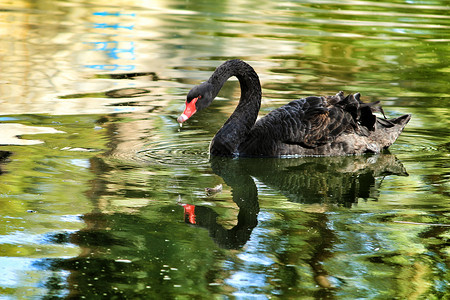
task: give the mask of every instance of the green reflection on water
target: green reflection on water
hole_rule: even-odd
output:
[[[207,299],[259,296],[263,298],[356,298],[443,299],[448,296],[449,136],[448,6],[444,1],[422,2],[295,2],[253,1],[245,5],[227,1],[170,1],[122,6],[51,1],[8,4],[0,13],[0,25],[9,34],[0,36],[6,59],[1,59],[0,92],[2,103],[2,122],[52,128],[65,133],[20,136],[46,143],[32,146],[2,146],[0,150],[13,152],[0,162],[0,250],[1,260],[0,293],[17,298],[50,297]],[[286,160],[208,160],[208,142],[234,108],[239,92],[237,81],[228,83],[213,106],[180,129],[175,119],[183,105],[185,94],[193,84],[204,81],[221,61],[237,57],[245,59],[255,66],[263,84],[263,114],[291,100],[314,94],[334,94],[339,90],[362,93],[364,101],[381,101],[388,115],[414,114],[410,123],[391,151],[394,155]],[[87,43],[103,41],[119,39],[136,42],[136,60],[94,56]],[[99,72],[81,67],[96,58],[98,64],[133,63],[137,68],[129,73]],[[134,32],[127,34],[92,28],[95,22],[134,24]],[[96,18],[92,12],[108,10],[134,12],[136,16]],[[203,189],[223,183],[223,191],[210,197]]]

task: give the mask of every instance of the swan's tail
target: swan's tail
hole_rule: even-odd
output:
[[[396,141],[411,118],[411,114],[406,114],[399,117],[391,119],[387,119],[377,118],[376,129],[372,135],[372,139],[376,141],[385,149],[392,145]]]
[[[402,128],[403,129],[409,121],[411,118],[411,114],[406,114],[399,117],[391,119],[384,119],[378,118],[377,121],[378,124],[383,127],[388,128],[395,126],[401,126]]]

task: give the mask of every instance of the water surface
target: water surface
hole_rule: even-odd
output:
[[[450,217],[449,176],[450,128],[449,74],[450,10],[446,1],[171,1],[138,2],[23,1],[0,3],[0,106],[0,299],[60,298],[121,299],[445,299],[450,295],[449,257]],[[361,92],[364,102],[381,101],[387,116],[414,115],[405,130],[387,154],[350,157],[279,159],[209,159],[208,142],[235,108],[240,90],[236,79],[226,84],[211,108],[196,115],[180,129],[176,119],[184,107],[185,96],[192,86],[206,80],[221,62],[234,58],[244,59],[258,71],[263,89],[262,115],[291,100],[311,95]],[[221,192],[210,194],[204,189],[223,185]]]

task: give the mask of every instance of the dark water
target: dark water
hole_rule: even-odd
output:
[[[447,1],[174,1],[111,1],[8,1],[0,3],[0,299],[51,299],[56,298],[121,299],[449,299],[450,178],[450,70],[449,66],[450,8]],[[311,95],[360,92],[365,102],[380,100],[389,116],[412,113],[412,120],[389,153],[373,156],[284,159],[208,159],[208,143],[235,107],[240,91],[236,80],[227,83],[215,103],[180,127],[175,120],[184,107],[185,95],[193,85],[207,79],[218,64],[233,57],[247,60],[258,71],[263,89],[262,114],[291,100]],[[221,185],[222,192],[208,194],[205,189]]]

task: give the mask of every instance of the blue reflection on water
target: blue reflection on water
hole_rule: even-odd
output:
[[[130,71],[134,70],[136,66],[128,62],[128,61],[136,59],[135,48],[135,41],[123,41],[124,38],[128,38],[129,33],[123,33],[135,30],[134,24],[126,24],[120,23],[122,16],[134,18],[136,17],[136,13],[106,12],[94,12],[92,15],[99,18],[98,22],[92,23],[92,28],[102,30],[95,33],[95,37],[96,41],[90,41],[83,43],[90,46],[89,51],[100,52],[106,54],[108,60],[106,61],[95,63],[85,64],[84,67],[96,70],[109,71]],[[117,18],[116,23],[108,23],[104,21],[106,17],[113,17]],[[103,40],[108,38],[112,38],[115,40]],[[117,59],[121,63],[116,63]]]
[[[0,277],[0,284],[3,288],[8,287],[12,287],[21,286],[22,282],[20,279],[24,272],[26,272],[33,268],[33,264],[36,260],[31,258],[19,257],[0,257],[0,264],[1,268]]]
[[[237,290],[233,295],[237,297],[249,297],[253,299],[266,299],[266,295],[258,295],[257,293],[270,283],[267,282],[268,276],[266,272],[267,268],[276,262],[266,254],[271,252],[264,243],[270,231],[263,227],[256,227],[252,233],[250,240],[246,243],[245,250],[237,255],[243,264],[238,268],[230,266],[230,269],[240,269],[240,271],[233,273],[229,279],[225,280],[227,284],[237,289]],[[264,211],[259,213],[258,217],[258,221],[261,222],[271,219],[272,215],[269,213]]]

